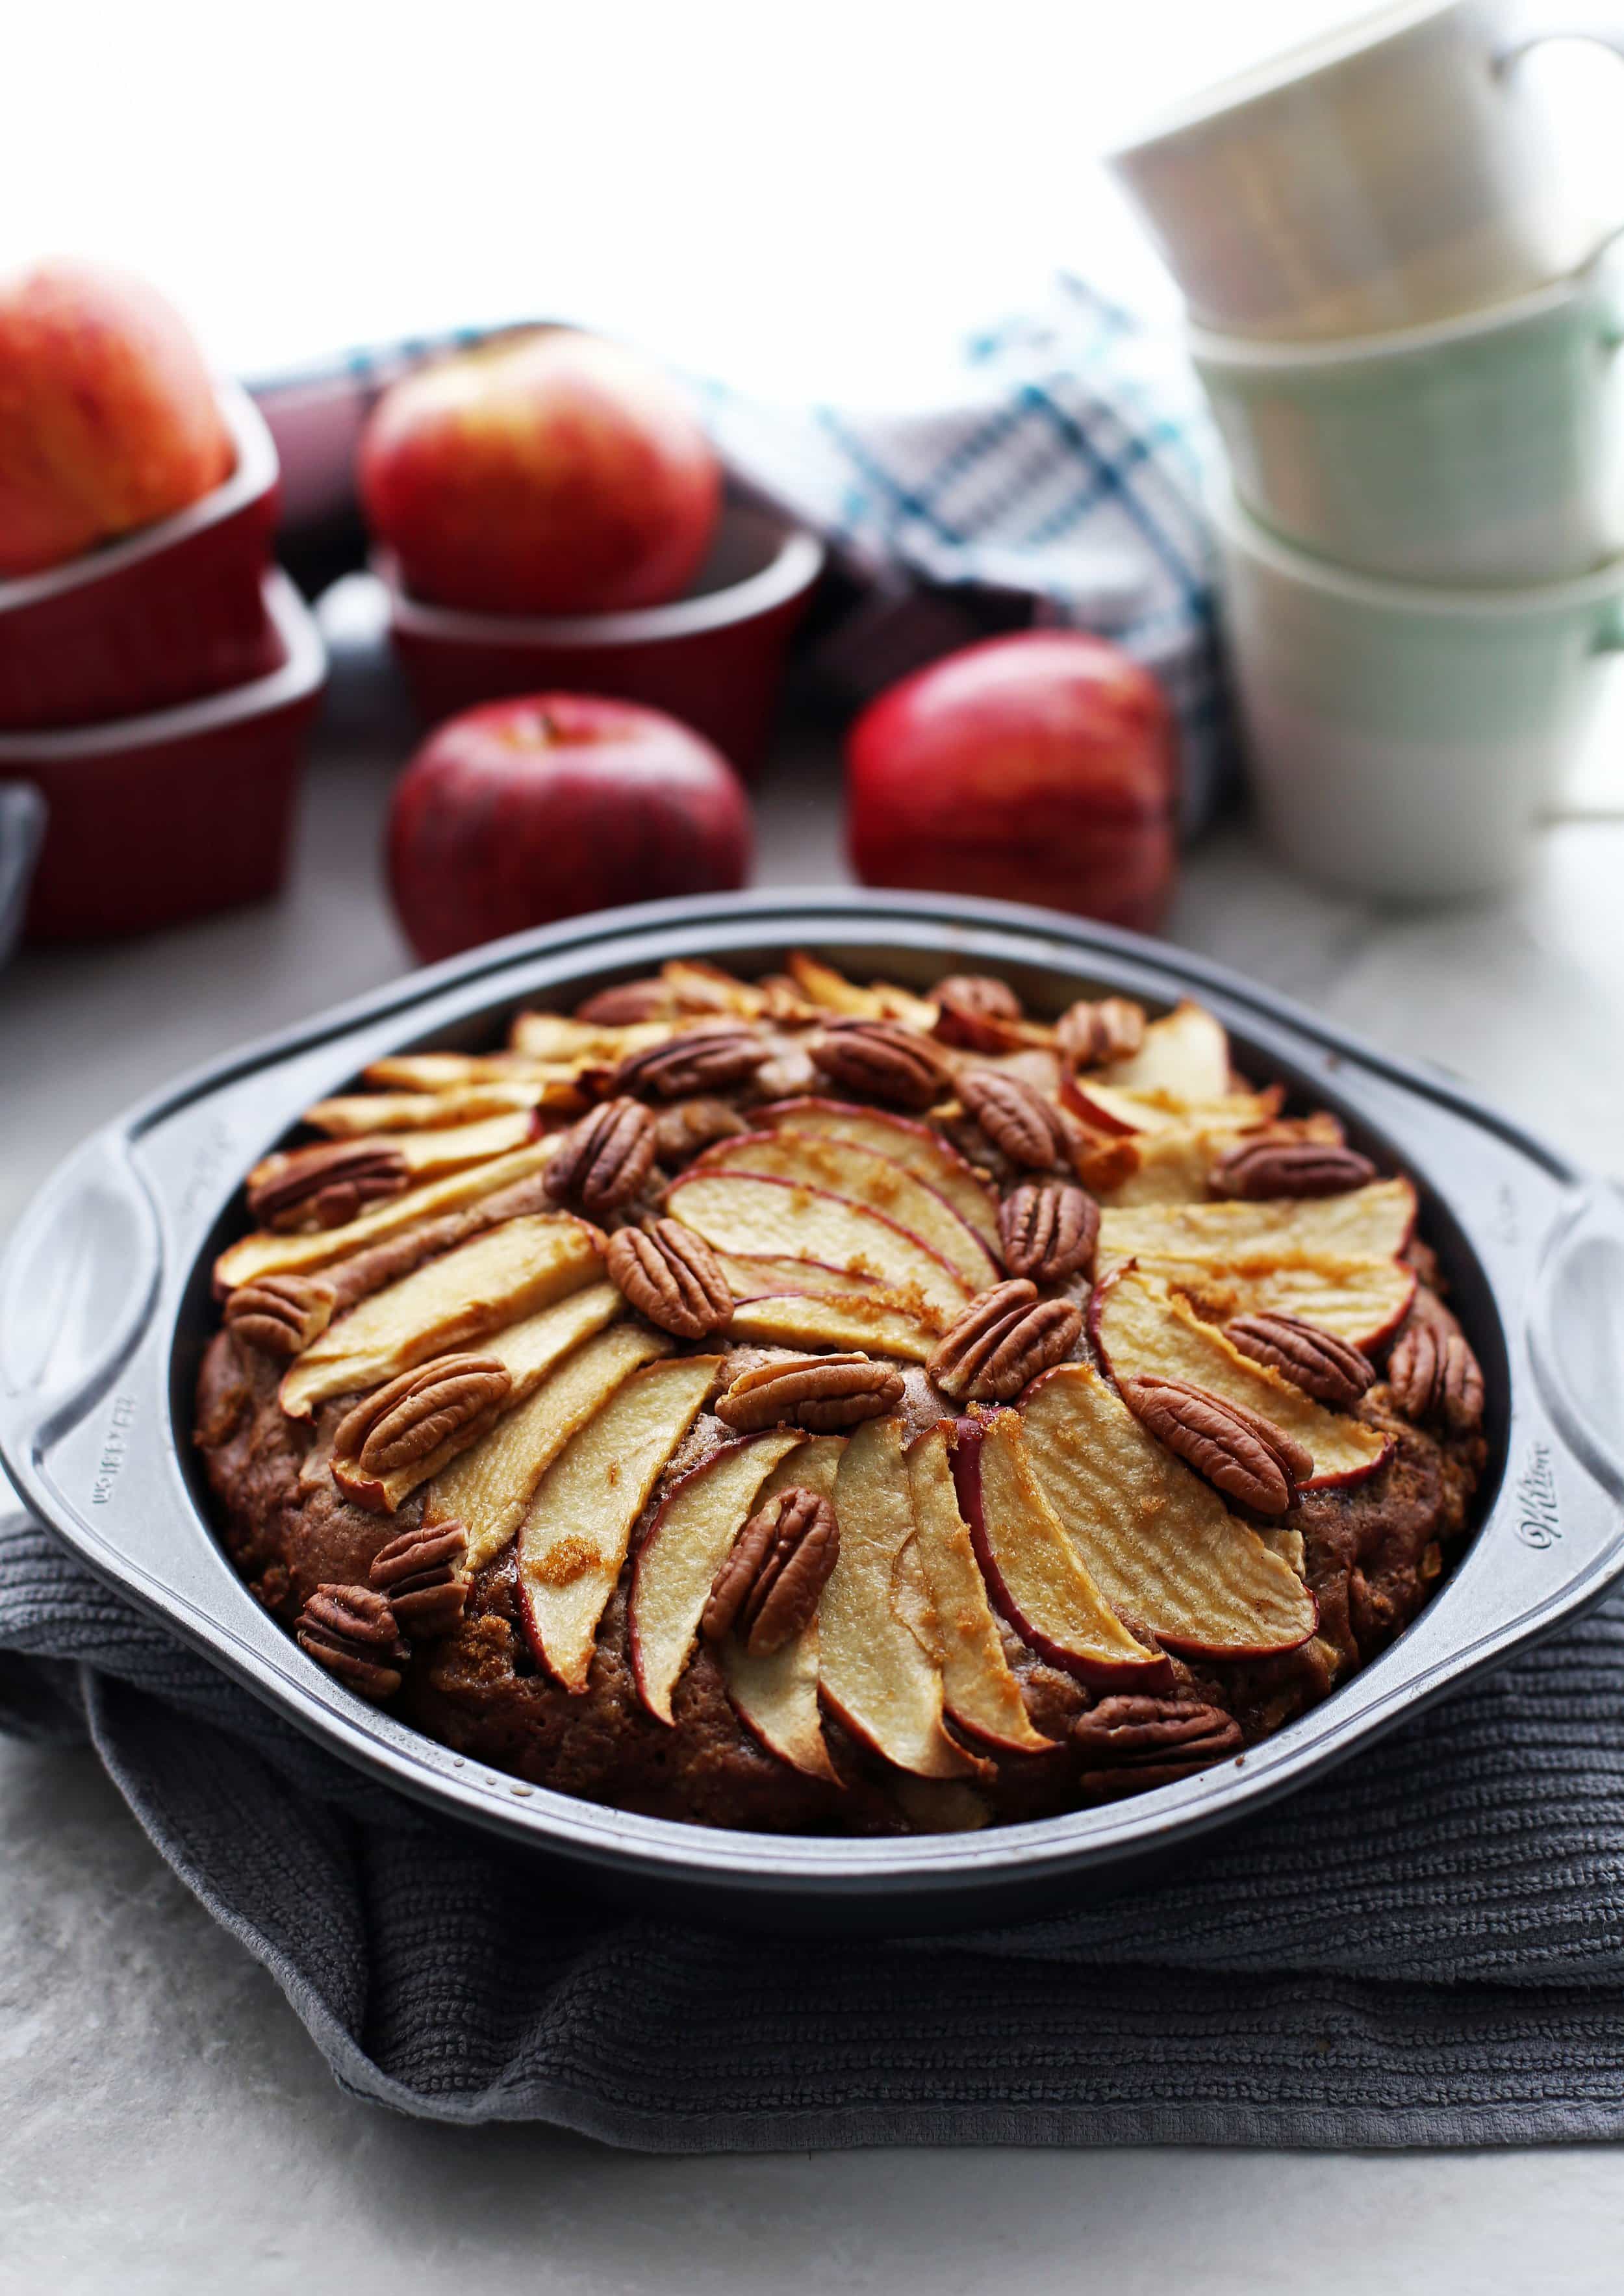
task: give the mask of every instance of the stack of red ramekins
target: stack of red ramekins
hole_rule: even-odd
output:
[[[253,402],[235,386],[221,386],[221,411],[236,447],[236,467],[222,484],[177,514],[45,573],[0,581],[0,781],[33,783],[45,800],[47,819],[23,927],[30,939],[85,939],[142,931],[275,892],[285,874],[305,736],[325,681],[324,648],[308,607],[270,556],[280,490],[276,448]]]

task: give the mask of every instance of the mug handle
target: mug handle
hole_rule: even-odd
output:
[[[1503,77],[1539,46],[1559,40],[1580,41],[1598,45],[1624,58],[1624,21],[1615,18],[1609,20],[1547,25],[1513,40],[1493,53],[1492,68],[1496,77]]]

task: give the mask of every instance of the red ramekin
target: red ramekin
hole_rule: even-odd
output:
[[[562,618],[494,615],[427,605],[406,592],[390,554],[377,553],[373,564],[390,591],[391,636],[420,714],[431,724],[477,703],[546,690],[579,692],[627,700],[666,710],[712,741],[747,779],[764,760],[790,639],[824,564],[824,547],[816,538],[763,507],[734,502],[725,505],[715,545],[690,594],[670,604],[627,611]]]
[[[263,611],[272,631],[279,666],[265,676],[202,701],[91,728],[0,734],[0,781],[25,781],[38,789],[48,809],[44,840],[23,924],[25,940],[97,939],[144,931],[274,894],[284,881],[308,726],[319,704],[326,670],[324,647],[309,611],[287,575],[274,568],[262,577]]]
[[[177,514],[43,573],[0,581],[0,730],[94,726],[216,694],[269,673],[282,658],[276,633],[266,618],[260,590],[278,513],[279,469],[271,435],[252,400],[234,384],[221,384],[218,403],[238,452],[235,468],[222,484]]]

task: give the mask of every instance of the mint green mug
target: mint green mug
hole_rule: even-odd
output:
[[[1320,881],[1374,898],[1422,902],[1494,891],[1516,877],[1530,853],[1536,826],[1571,769],[1600,696],[1602,657],[1624,651],[1624,555],[1578,579],[1506,589],[1445,589],[1381,581],[1344,571],[1289,547],[1251,518],[1226,488],[1215,496],[1226,641],[1242,718],[1251,781],[1267,840],[1287,864]]]
[[[1226,449],[1235,491],[1248,511],[1288,542],[1351,570],[1407,580],[1489,586],[1565,578],[1587,572],[1624,551],[1624,279],[1610,258],[1611,241],[1579,273],[1506,305],[1402,332],[1335,343],[1284,346],[1191,331],[1190,346]]]

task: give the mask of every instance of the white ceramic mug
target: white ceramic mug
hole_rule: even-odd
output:
[[[1321,881],[1367,895],[1413,902],[1489,892],[1513,880],[1529,856],[1535,825],[1570,769],[1599,696],[1601,657],[1624,649],[1624,556],[1575,581],[1476,592],[1382,582],[1347,572],[1290,548],[1249,517],[1226,488],[1212,503],[1221,559],[1226,637],[1260,817],[1272,847],[1292,865]]]
[[[1612,256],[1599,257],[1579,275],[1505,305],[1421,329],[1332,344],[1274,344],[1192,330],[1189,344],[1226,445],[1234,488],[1244,506],[1284,539],[1352,570],[1407,580],[1501,585],[1564,578],[1589,571],[1624,549],[1624,280]]]
[[[1372,14],[1198,96],[1111,156],[1109,163],[1136,204],[1201,324],[1223,332],[1295,339],[1354,336],[1421,324],[1524,293],[1577,267],[1595,234],[1564,175],[1559,139],[1520,65],[1531,48],[1562,36],[1594,39],[1624,55],[1624,21],[1519,33],[1513,0],[1410,0]]]

